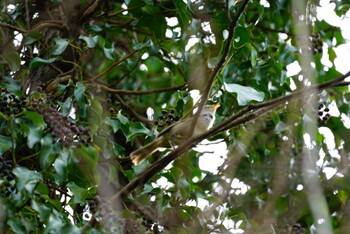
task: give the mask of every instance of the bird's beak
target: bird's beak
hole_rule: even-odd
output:
[[[220,103],[218,103],[214,105],[211,107],[215,110],[220,107]]]

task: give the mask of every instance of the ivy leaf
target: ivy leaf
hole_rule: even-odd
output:
[[[118,111],[117,118],[121,123],[122,124],[124,125],[128,123],[129,122],[128,118],[123,115],[119,112]]]
[[[191,15],[189,10],[187,9],[187,5],[182,1],[173,1],[174,4],[176,8],[178,13],[179,23],[181,26],[182,30],[186,30],[189,24],[191,19]]]
[[[68,170],[68,166],[69,154],[65,151],[61,152],[60,153],[60,154],[56,159],[54,163],[55,173],[56,179],[59,181],[65,181],[67,177]]]
[[[260,102],[263,101],[265,96],[263,92],[260,92],[250,87],[244,86],[237,84],[229,84],[224,82],[224,87],[228,92],[237,94],[237,99],[239,106],[243,106],[247,105],[250,101],[256,101]]]
[[[40,172],[30,170],[24,167],[16,167],[14,170],[13,168],[13,172],[16,177],[16,185],[18,190],[21,191],[25,190],[26,191],[30,194],[32,193],[35,188],[38,181],[42,179],[42,176]]]
[[[0,155],[1,155],[6,151],[12,147],[12,141],[11,137],[5,136],[0,135]]]
[[[74,90],[74,96],[77,100],[79,103],[83,101],[83,98],[85,90],[86,89],[84,84],[82,82],[78,82],[77,81],[76,86]]]
[[[4,88],[5,86],[7,90],[14,93],[19,96],[22,95],[22,90],[21,92],[22,87],[21,80],[16,80],[14,79],[10,76],[5,76],[3,77],[6,83],[4,83]]]
[[[155,41],[160,41],[164,39],[167,26],[167,23],[164,16],[158,7],[150,6],[146,6],[148,7],[143,8],[148,14],[144,16],[140,22],[139,22],[138,26],[145,27],[149,29],[152,36],[152,40]]]
[[[50,214],[51,209],[48,206],[37,201],[37,199],[33,199],[31,203],[31,208],[37,212],[38,214],[39,219],[41,222],[45,222],[46,221]]]
[[[21,127],[24,133],[26,134],[27,138],[27,145],[31,150],[35,144],[41,140],[42,131],[41,127],[33,126],[34,125],[21,124]]]
[[[124,125],[121,128],[127,140],[127,141],[131,141],[137,136],[143,135],[147,135],[151,133],[151,131],[146,128],[142,123],[136,122],[130,122],[128,126]]]
[[[86,42],[87,43],[87,47],[89,48],[93,48],[96,47],[98,40],[98,36],[91,37],[83,36],[85,35],[80,35],[79,38],[80,39]]]
[[[132,41],[132,46],[134,50],[140,50],[144,48],[147,48],[152,46],[152,41],[150,40],[145,41],[147,42],[139,42],[135,40]]]
[[[105,120],[106,124],[107,124],[112,127],[113,131],[113,133],[116,133],[119,129],[121,124],[119,120],[117,120],[108,118]]]
[[[38,57],[34,57],[36,58],[32,59],[29,65],[29,70],[32,70],[41,66],[45,64],[49,64],[55,61],[57,59],[55,58],[45,59]]]
[[[56,144],[52,144],[52,138],[49,136],[47,136],[41,139],[41,146],[42,146],[40,151],[39,158],[40,166],[45,169],[47,169],[53,164],[55,160],[58,155],[57,153],[59,152],[58,145]]]
[[[238,47],[239,47],[243,45],[249,41],[249,34],[247,30],[245,28],[241,27],[237,27],[235,30],[234,35],[235,40],[234,38],[235,46]]]
[[[108,48],[104,47],[103,49],[105,56],[109,59],[113,61],[116,59],[115,50],[112,46],[112,48]]]
[[[19,69],[21,61],[19,54],[13,46],[4,46],[2,50],[3,50],[1,54],[0,55],[0,60],[3,60],[10,67],[11,71],[15,71]]]
[[[44,121],[42,116],[36,112],[30,111],[24,111],[24,115],[28,117],[37,127],[43,126],[45,122]]]
[[[245,46],[250,51],[251,63],[252,67],[254,68],[256,66],[257,60],[257,53],[256,49],[249,43],[246,43]]]
[[[88,194],[87,190],[81,187],[77,186],[74,182],[71,182],[67,184],[67,186],[72,192],[73,196],[69,203],[72,204],[76,204],[85,202],[85,200],[88,196]]]
[[[55,38],[54,40],[56,44],[53,48],[52,55],[59,55],[63,53],[66,49],[68,45],[69,44],[67,39],[59,38]]]

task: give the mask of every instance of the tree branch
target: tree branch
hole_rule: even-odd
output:
[[[129,58],[137,52],[138,52],[138,50],[134,50],[136,51],[133,51],[125,56],[119,60],[115,62],[109,67],[101,73],[98,75],[94,77],[89,79],[89,80],[93,81],[101,77],[111,70],[114,67],[125,61],[125,60]]]
[[[350,70],[349,72],[333,80],[324,83],[311,86],[294,92],[286,96],[274,99],[270,101],[258,104],[250,105],[243,109],[238,113],[202,134],[191,138],[186,141],[167,155],[161,158],[146,169],[124,187],[117,194],[113,196],[111,200],[126,196],[129,194],[140,185],[144,184],[158,172],[166,167],[171,162],[188,150],[195,144],[200,141],[207,138],[224,131],[248,122],[261,116],[278,106],[286,102],[304,97],[304,95],[309,95],[314,94],[328,88],[338,87],[340,84],[347,85],[350,83],[343,80],[350,76]]]
[[[16,31],[23,33],[27,32],[25,29],[21,28],[11,25],[5,23],[1,23],[0,21],[0,27],[6,28]]]
[[[94,85],[96,85],[100,87],[102,89],[112,93],[123,95],[136,95],[151,94],[155,93],[171,91],[178,90],[183,90],[187,88],[188,86],[188,84],[186,83],[182,85],[177,86],[160,88],[156,89],[148,90],[126,90],[114,89],[100,83],[98,83],[94,82]]]
[[[130,108],[128,104],[124,102],[124,101],[119,95],[115,95],[116,98],[120,104],[136,118],[136,120],[137,120],[144,123],[149,126],[152,121],[151,121],[144,117],[139,115],[133,108]]]

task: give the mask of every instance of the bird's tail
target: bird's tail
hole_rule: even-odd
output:
[[[131,153],[130,156],[131,159],[134,164],[134,165],[138,165],[144,161],[148,156],[152,154],[156,151],[158,150],[158,148],[164,145],[164,137],[162,136],[155,139],[155,140],[139,149]]]

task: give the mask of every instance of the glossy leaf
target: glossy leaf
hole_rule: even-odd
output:
[[[260,92],[250,87],[244,86],[237,84],[232,84],[224,83],[224,86],[227,91],[231,93],[236,93],[237,95],[237,99],[238,103],[240,106],[244,106],[248,104],[251,101],[256,101],[260,102],[264,100],[264,96],[265,96],[263,92]]]
[[[55,38],[55,40],[54,40],[56,44],[53,48],[52,55],[61,55],[66,49],[69,44],[68,40],[67,39],[59,38]]]
[[[56,59],[57,58],[42,59],[44,58],[37,57],[35,58],[31,61],[29,65],[29,69],[32,70],[46,64],[50,64],[54,62]]]

